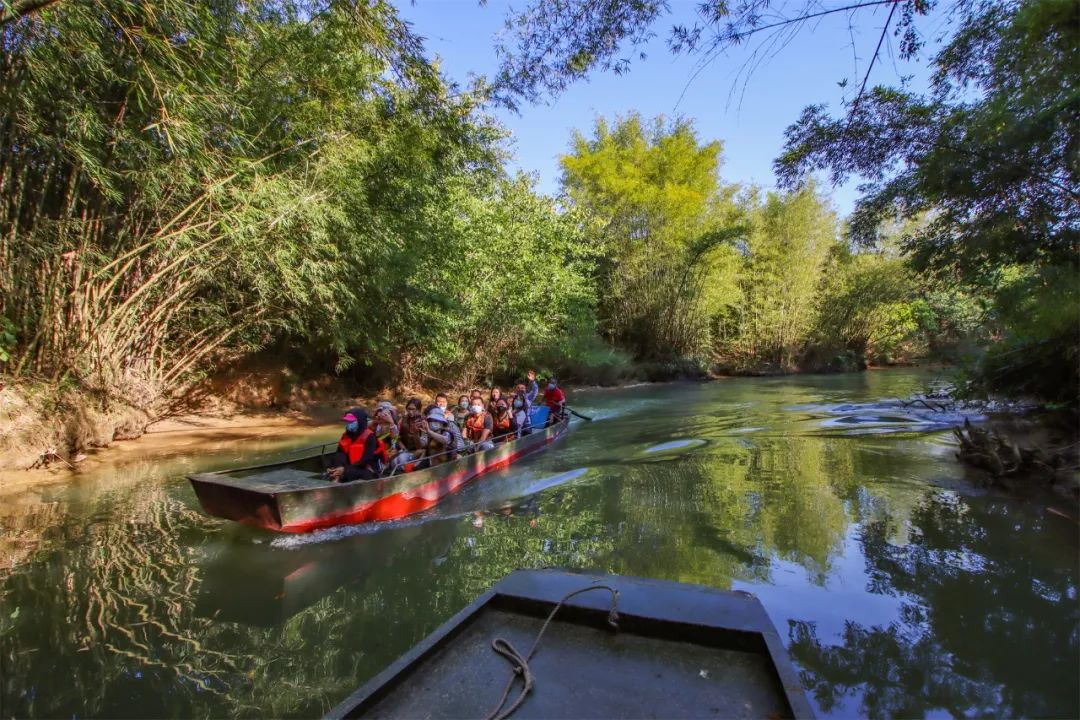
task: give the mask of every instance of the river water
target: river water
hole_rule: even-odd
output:
[[[907,370],[835,376],[724,380],[705,384],[667,384],[572,393],[571,402],[596,421],[580,424],[545,452],[476,482],[426,516],[377,528],[340,528],[304,536],[278,536],[204,516],[183,474],[267,459],[311,442],[311,434],[273,443],[226,445],[195,456],[97,470],[68,483],[3,498],[0,519],[4,568],[0,572],[0,715],[40,717],[306,717],[326,711],[513,568],[558,566],[683,581],[752,592],[760,598],[788,648],[819,716],[1079,716],[1078,530],[1074,508],[1045,499],[1016,499],[978,489],[955,460],[947,426],[960,417],[906,407],[894,400],[926,391],[934,376]]]

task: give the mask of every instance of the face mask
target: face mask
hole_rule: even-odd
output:
[[[549,383],[547,387],[548,390],[552,390],[556,389],[556,385],[553,383]]]
[[[463,409],[468,409],[469,405],[468,401],[462,401],[460,402],[459,403],[459,407]]]
[[[444,409],[447,407],[447,403],[444,401],[440,401],[437,405],[440,409]]]
[[[346,424],[346,431],[352,433],[357,432],[359,428],[359,423],[355,421]]]
[[[514,403],[514,407],[516,408],[520,408],[522,407],[522,403],[520,400],[516,400]]]
[[[483,406],[481,405],[473,405],[472,408],[472,412],[475,414],[479,414],[483,412]]]

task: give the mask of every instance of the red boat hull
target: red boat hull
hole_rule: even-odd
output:
[[[394,520],[426,510],[480,475],[507,466],[526,455],[543,449],[566,431],[568,423],[565,419],[547,428],[484,452],[475,453],[433,468],[376,480],[361,480],[348,483],[329,483],[322,479],[320,455],[292,462],[188,476],[203,508],[208,514],[271,530],[296,533],[339,525]]]

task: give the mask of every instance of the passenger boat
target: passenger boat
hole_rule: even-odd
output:
[[[399,519],[432,507],[446,496],[480,475],[508,465],[526,455],[544,448],[563,434],[568,426],[568,417],[512,442],[503,443],[488,451],[474,453],[435,467],[382,478],[341,483],[328,483],[323,474],[327,454],[321,453],[297,460],[188,476],[202,507],[208,514],[271,530],[296,533],[339,525]]]
[[[334,708],[325,718],[493,718],[684,718],[812,718],[814,713],[778,634],[761,604],[752,594],[679,583],[618,576],[579,574],[560,570],[518,571],[510,574]]]

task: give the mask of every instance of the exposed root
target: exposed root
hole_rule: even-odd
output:
[[[1077,444],[1056,448],[1041,447],[1037,444],[1023,445],[1013,442],[997,431],[973,426],[966,418],[964,427],[952,429],[960,447],[957,457],[960,461],[989,473],[995,483],[1011,488],[1016,487],[1018,479],[1028,479],[1045,484],[1071,487],[1074,493],[1076,489],[1075,480],[1080,467],[1077,461]]]

